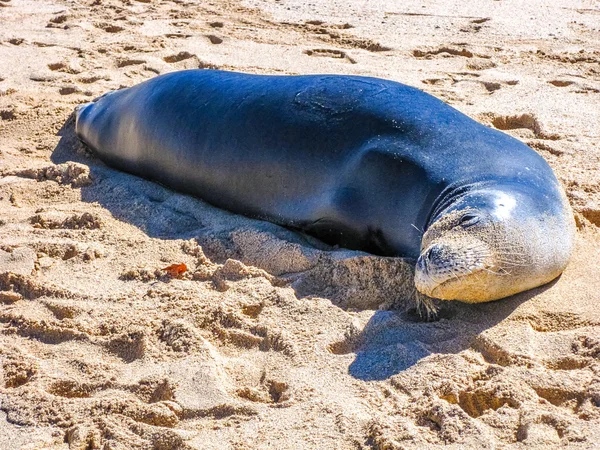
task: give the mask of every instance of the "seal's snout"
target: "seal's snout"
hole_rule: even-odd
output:
[[[488,283],[491,272],[489,268],[491,264],[489,252],[481,245],[447,245],[442,243],[432,245],[423,252],[417,261],[415,273],[415,284],[420,293],[444,300],[456,300],[469,301],[482,295],[480,290]]]
[[[431,245],[423,251],[417,261],[415,277],[415,283],[418,290],[427,295],[444,299],[447,295],[440,288],[453,284],[464,283],[464,279],[475,276],[479,271],[484,271],[489,264],[488,252],[485,251],[485,247],[480,245],[450,245],[440,242]],[[465,296],[464,292],[458,294],[460,298]]]

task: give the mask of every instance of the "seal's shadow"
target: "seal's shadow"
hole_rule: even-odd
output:
[[[81,187],[81,199],[86,202],[99,204],[105,208],[117,219],[135,226],[151,237],[158,237],[176,239],[191,237],[203,225],[191,214],[186,212],[184,208],[170,207],[163,208],[164,203],[169,201],[172,193],[167,189],[159,185],[110,168],[99,160],[92,156],[87,148],[76,136],[75,129],[74,115],[73,113],[58,132],[60,139],[51,156],[51,161],[57,164],[76,162],[84,164],[90,168],[90,174],[93,180],[91,185]]]
[[[518,306],[552,286],[556,282],[494,302],[473,305],[457,302],[443,302],[436,320],[426,322],[414,310],[402,311],[378,311],[374,314],[360,334],[349,342],[338,347],[345,350],[339,353],[355,353],[355,358],[349,368],[349,373],[354,377],[365,381],[386,379],[409,368],[431,354],[456,354],[467,349],[475,347],[485,355],[486,350],[477,339],[480,334],[507,318]]]
[[[360,380],[382,380],[405,370],[431,354],[458,353],[471,347],[479,334],[503,320],[522,303],[547,287],[542,287],[500,301],[478,305],[469,305],[456,302],[443,302],[436,321],[426,322],[413,310],[378,310],[359,334],[330,346],[331,351],[338,354],[355,353],[355,358],[349,367],[349,374]],[[240,226],[240,220],[245,223],[256,222],[222,210],[215,214],[216,208],[194,198],[176,193],[155,183],[110,168],[89,154],[74,133],[74,117],[70,116],[58,133],[61,138],[51,156],[52,163],[59,164],[71,161],[85,164],[89,167],[95,183],[81,188],[81,199],[86,202],[99,204],[106,209],[116,218],[137,227],[150,237],[168,239],[190,239],[217,232],[224,235]],[[307,245],[306,241],[296,233],[273,224],[262,222],[260,228],[282,239]],[[315,296],[330,298],[327,293],[315,292]],[[348,307],[332,298],[332,302],[343,308]],[[295,291],[300,298],[305,295],[301,292]]]

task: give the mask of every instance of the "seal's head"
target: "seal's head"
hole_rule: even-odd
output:
[[[432,215],[422,241],[421,252],[416,265],[415,283],[418,291],[430,297],[446,300],[458,300],[471,303],[485,302],[498,299],[545,284],[555,278],[563,271],[572,250],[574,234],[574,220],[566,198],[557,183],[551,191],[516,183],[482,183],[451,190],[442,197]]]

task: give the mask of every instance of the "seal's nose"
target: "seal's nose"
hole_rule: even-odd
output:
[[[438,245],[432,245],[418,258],[417,263],[417,270],[425,273],[429,272],[430,267],[436,267],[439,263],[440,259],[443,255],[444,251],[442,247]]]
[[[443,251],[441,247],[437,245],[434,245],[428,249],[425,255],[427,262],[431,262],[435,260],[438,260],[442,255]]]

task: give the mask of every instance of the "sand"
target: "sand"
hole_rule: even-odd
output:
[[[254,0],[234,1],[0,0],[0,449],[255,449],[598,448],[600,436],[600,127],[600,4],[596,1],[502,1],[438,2]],[[73,134],[73,107],[112,89],[129,86],[162,73],[185,68],[218,68],[269,74],[339,73],[381,76],[419,87],[480,121],[522,139],[548,160],[564,186],[578,221],[577,249],[566,272],[552,284],[504,300],[476,306],[442,302],[438,319],[427,323],[415,312],[408,264],[349,251],[334,251],[274,225],[236,216],[136,177],[110,169],[89,155]],[[179,280],[160,269],[183,262],[188,269]]]

